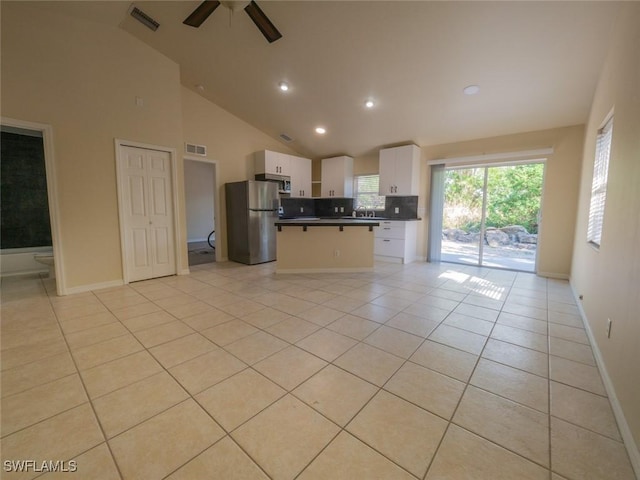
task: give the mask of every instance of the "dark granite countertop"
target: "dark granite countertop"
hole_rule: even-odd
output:
[[[279,227],[288,226],[317,226],[321,227],[334,226],[344,227],[345,226],[361,226],[370,227],[379,226],[380,224],[377,218],[354,218],[350,217],[346,218],[329,218],[307,217],[300,217],[293,219],[281,219],[275,222],[275,226]]]
[[[376,216],[374,217],[354,217],[350,216],[336,217],[326,217],[304,216],[300,216],[298,217],[281,217],[279,221],[316,221],[320,220],[325,221],[341,221],[352,222],[356,220],[359,221],[419,221],[423,219],[419,218],[397,218]]]
[[[368,217],[369,219],[373,219],[383,221],[419,221],[423,219],[419,218],[404,218],[384,217],[379,217],[375,216],[377,217]],[[363,218],[361,217],[356,217],[359,218]]]

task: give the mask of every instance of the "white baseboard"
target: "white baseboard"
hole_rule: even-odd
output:
[[[543,272],[539,271],[538,270],[537,275],[542,277],[555,279],[568,280],[570,279],[570,275],[566,274],[551,272]]]
[[[68,295],[80,293],[108,288],[118,287],[124,285],[124,280],[115,280],[113,281],[105,282],[93,284],[83,285],[74,287],[66,288],[64,291],[63,295]]]
[[[610,401],[613,412],[618,425],[619,430],[630,459],[632,466],[637,478],[640,479],[640,451],[636,443],[621,406],[617,397],[613,383],[608,373],[605,363],[594,336],[578,295],[574,289],[574,285],[570,282],[571,289],[585,327],[586,332],[591,344],[597,366],[601,374],[604,386]]]
[[[0,278],[15,277],[32,275],[39,274],[46,274],[48,273],[48,269],[44,268],[46,269],[39,269],[29,270],[17,272],[10,272],[6,273],[4,272],[0,273]]]
[[[373,260],[377,261],[389,263],[401,264],[403,263],[403,259],[399,257],[391,257],[387,256],[375,255]]]

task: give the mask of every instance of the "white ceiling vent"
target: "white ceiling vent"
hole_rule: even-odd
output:
[[[287,143],[291,143],[293,140],[293,138],[292,138],[286,134],[285,133],[281,133],[279,136],[281,139]]]
[[[186,153],[191,154],[199,155],[202,156],[206,156],[206,146],[187,143],[185,143],[185,149]]]

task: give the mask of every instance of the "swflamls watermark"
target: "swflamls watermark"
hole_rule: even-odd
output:
[[[3,465],[4,472],[33,472],[37,473],[50,472],[72,473],[77,471],[77,462],[74,460],[65,461],[61,460],[44,460],[40,461],[31,459],[23,459],[19,460],[4,460]]]

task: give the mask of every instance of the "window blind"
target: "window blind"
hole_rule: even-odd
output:
[[[601,243],[604,218],[609,161],[611,145],[613,122],[612,116],[598,132],[596,143],[596,147],[589,214],[588,222],[587,241],[592,244],[599,247]]]

